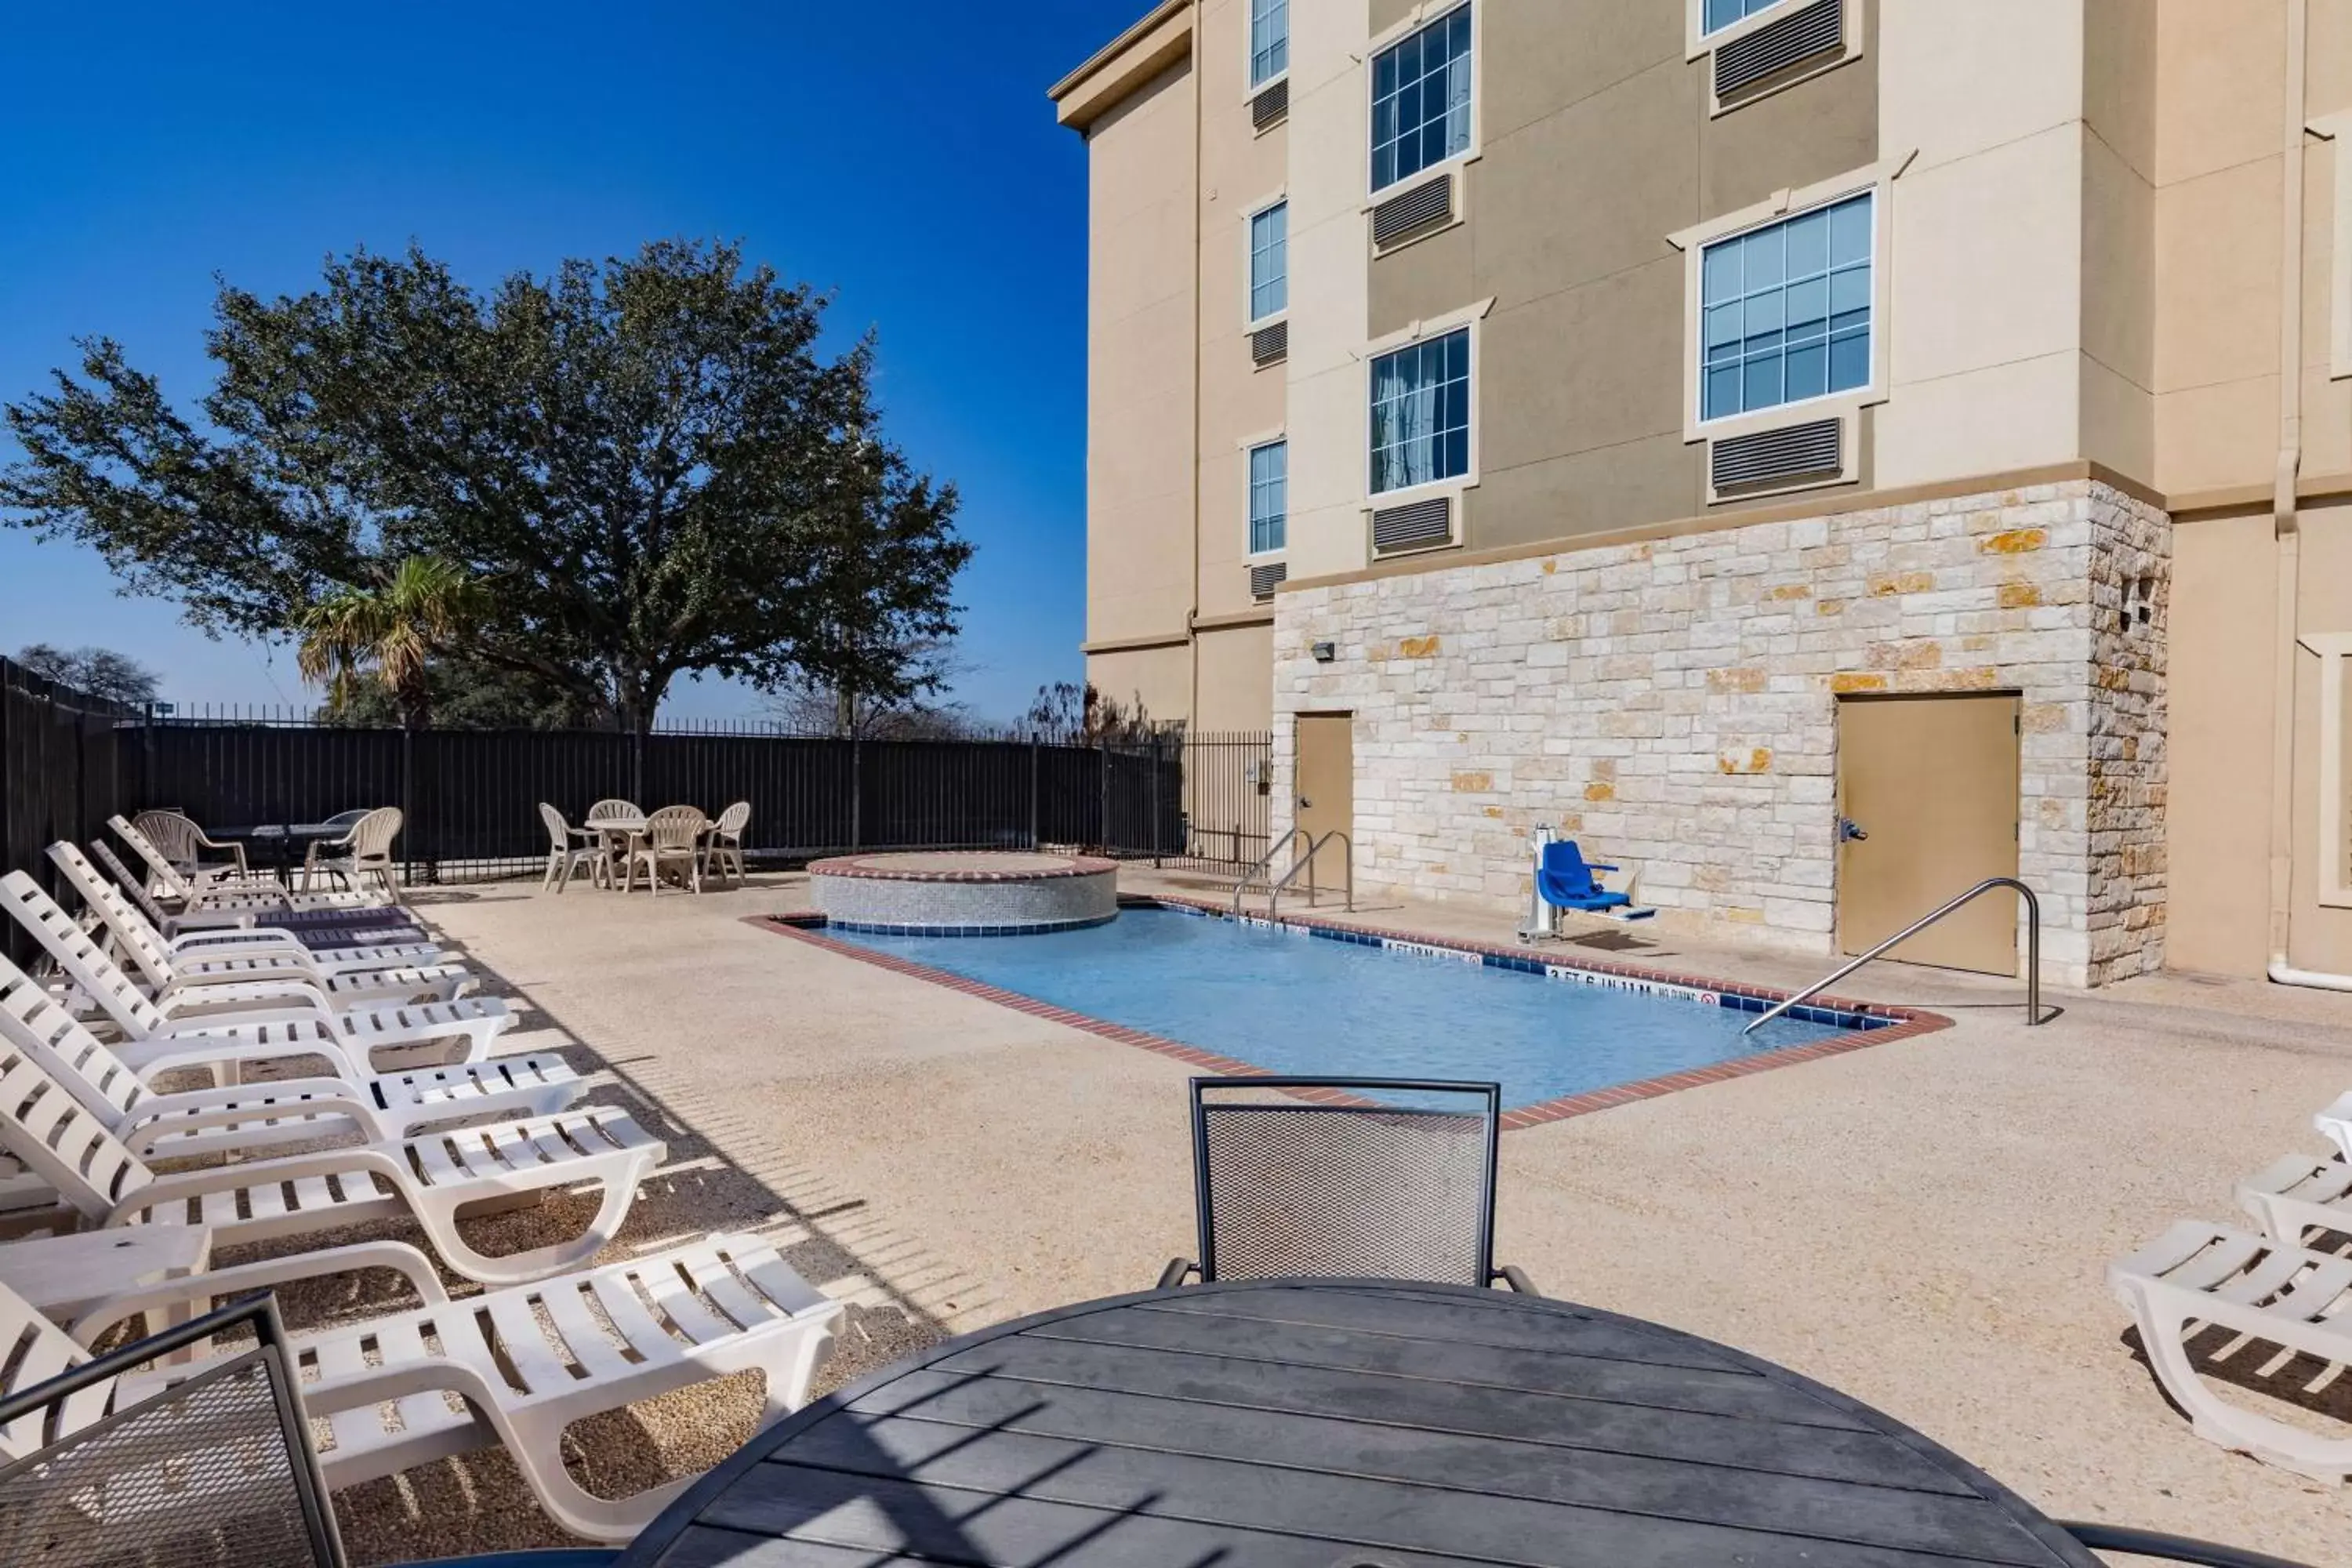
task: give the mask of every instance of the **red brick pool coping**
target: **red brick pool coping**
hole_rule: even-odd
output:
[[[1901,1039],[1916,1037],[1951,1026],[1952,1019],[1931,1012],[1824,995],[1811,999],[1820,1005],[1895,1020],[1878,1027],[1843,1032],[1814,1042],[1513,1108],[1501,1115],[1502,1130],[1516,1131]],[[1267,1068],[1129,1026],[1068,1010],[985,983],[823,935],[823,915],[745,916],[747,923],[877,967],[925,981],[1037,1017],[1174,1058],[1205,1072],[1224,1076],[1266,1076]],[[1780,1001],[1790,993],[1766,987],[1587,958],[1546,953],[1543,963],[1591,973]],[[1522,950],[1419,932],[1288,916],[1282,922],[1511,958],[1531,956]],[[1181,905],[1223,917],[1226,909],[1213,901],[1160,893],[1122,906]],[[1365,1102],[1337,1091],[1300,1091],[1300,1097],[1346,1104]]]

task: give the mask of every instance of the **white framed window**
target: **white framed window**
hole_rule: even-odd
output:
[[[1791,191],[1667,237],[1685,258],[1685,440],[1715,440],[1833,414],[1844,416],[1887,395],[1889,283],[1886,255],[1897,182],[1913,154],[1904,153],[1810,187]]]
[[[1286,309],[1286,201],[1278,201],[1253,214],[1248,220],[1248,321],[1254,327],[1283,313]]]
[[[1700,420],[1704,423],[1863,389],[1873,380],[1874,192],[1865,192],[1705,245],[1700,257]]]
[[[1248,478],[1248,553],[1257,555],[1282,552],[1286,545],[1287,440],[1278,439],[1250,447],[1247,452]]]
[[[1376,193],[1448,159],[1469,153],[1474,142],[1474,51],[1472,5],[1463,4],[1374,54],[1370,72],[1370,190]]]
[[[1702,37],[1710,37],[1750,16],[1781,4],[1784,0],[1698,0],[1701,8],[1699,25]]]
[[[1288,69],[1288,0],[1250,0],[1249,28],[1249,79],[1253,91]]]
[[[1376,355],[1370,363],[1370,491],[1374,496],[1466,477],[1471,473],[1472,376],[1472,332],[1466,324]]]

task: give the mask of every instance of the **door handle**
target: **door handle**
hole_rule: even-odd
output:
[[[1842,816],[1837,818],[1837,835],[1839,842],[1865,841],[1868,837],[1868,832],[1851,819]]]

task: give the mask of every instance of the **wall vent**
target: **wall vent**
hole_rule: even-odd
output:
[[[1285,78],[1257,93],[1250,103],[1254,131],[1263,131],[1286,116],[1288,106],[1288,79]]]
[[[1372,211],[1372,239],[1376,249],[1395,246],[1449,222],[1453,216],[1453,177],[1450,171],[1377,205]]]
[[[1717,100],[1726,100],[1791,68],[1842,47],[1844,0],[1813,0],[1785,17],[1731,41],[1713,51],[1714,89]]]
[[[1375,555],[1384,555],[1452,543],[1452,497],[1442,497],[1372,511],[1372,543]]]
[[[1287,319],[1254,331],[1250,335],[1252,358],[1255,365],[1261,368],[1287,359]]]
[[[1277,561],[1268,563],[1254,564],[1249,567],[1250,590],[1253,599],[1262,602],[1272,598],[1277,586],[1286,580],[1286,563]]]
[[[1709,447],[1710,487],[1720,492],[1839,475],[1843,470],[1843,419],[1833,416],[1809,423],[1714,440]]]

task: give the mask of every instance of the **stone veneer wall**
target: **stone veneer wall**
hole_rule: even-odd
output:
[[[1528,828],[1551,822],[1639,875],[1638,896],[1667,923],[1828,953],[1834,933],[1835,698],[1845,693],[2007,690],[2021,694],[2020,873],[2043,898],[2045,973],[2064,983],[2098,984],[2160,965],[2164,913],[2165,634],[2170,525],[2163,511],[2099,482],[2080,480],[1285,592],[1276,599],[1274,830],[1288,826],[1297,712],[1353,711],[1358,880],[1408,895],[1521,910],[1528,896]],[[1315,640],[1337,644],[1333,664],[1312,660]]]

